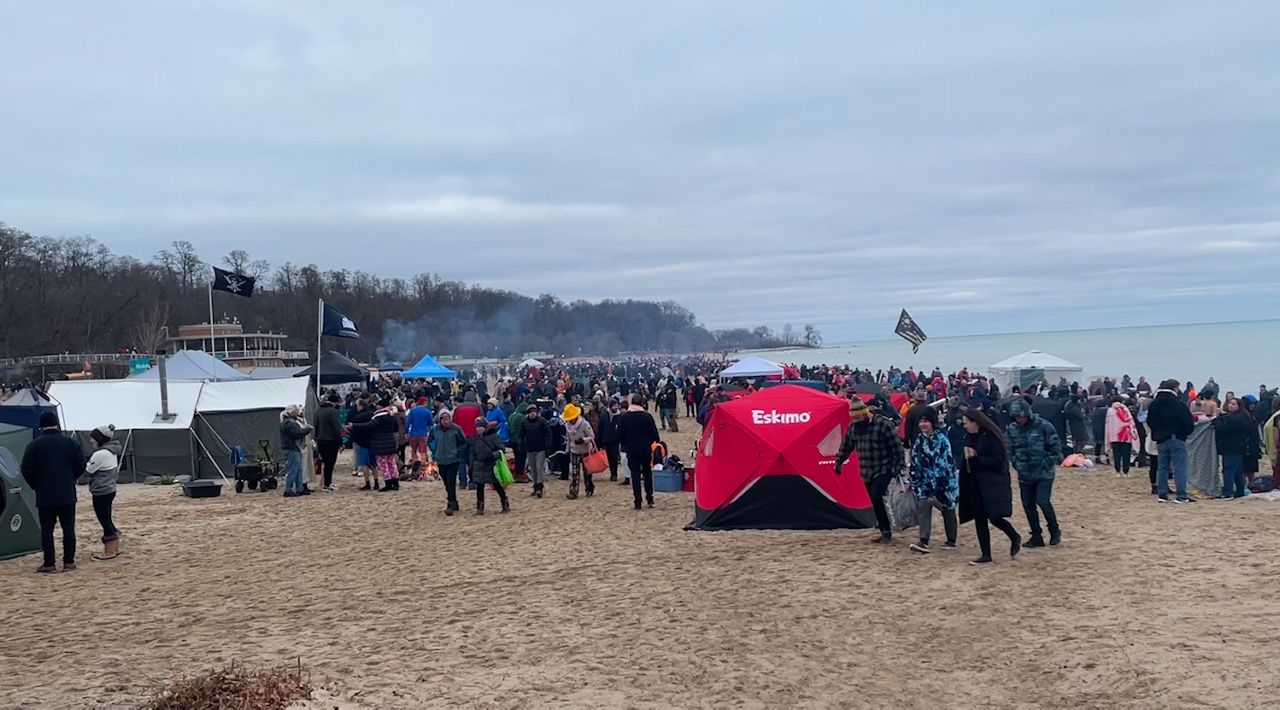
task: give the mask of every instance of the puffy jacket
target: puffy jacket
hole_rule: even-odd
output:
[[[1014,421],[1007,426],[1006,432],[1011,448],[1011,463],[1018,473],[1019,480],[1026,481],[1048,480],[1055,477],[1056,467],[1063,457],[1059,438],[1056,430],[1051,423],[1033,414],[1026,425],[1021,425]]]
[[[26,446],[21,464],[21,473],[36,494],[37,508],[52,508],[75,504],[76,498],[75,483],[84,472],[86,460],[81,445],[75,440],[66,436],[60,430],[45,430]]]
[[[383,456],[394,454],[398,451],[397,435],[399,430],[399,426],[395,416],[388,410],[380,410],[367,422],[358,423],[353,426],[353,439],[357,431],[363,432],[368,438],[367,448],[375,455]]]
[[[1184,441],[1195,429],[1195,420],[1186,404],[1179,401],[1177,393],[1172,390],[1160,389],[1148,409],[1146,425],[1150,431],[1152,439],[1158,444],[1174,438]]]
[[[118,479],[120,458],[122,454],[123,446],[119,441],[111,440],[99,447],[90,457],[85,469],[88,476],[88,482],[90,493],[94,496],[106,495],[116,492]]]
[[[594,432],[585,417],[580,416],[572,421],[565,423],[567,449],[570,453],[581,455],[589,453],[594,443]]]
[[[493,469],[503,451],[503,445],[496,431],[489,431],[471,439],[471,451],[468,471],[471,478],[477,485],[483,485],[497,483]]]
[[[540,416],[536,417],[526,417],[522,421],[521,429],[522,447],[525,451],[537,452],[544,452],[549,451],[551,443],[551,434],[550,427],[546,419]]]
[[[600,411],[599,438],[599,443],[603,446],[612,446],[618,444],[617,417],[612,414],[607,410]]]

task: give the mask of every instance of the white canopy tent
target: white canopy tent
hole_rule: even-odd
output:
[[[542,368],[546,366],[541,362],[533,358],[528,358],[520,363],[520,367],[531,367]]]
[[[760,377],[781,376],[785,373],[782,366],[757,356],[749,356],[742,359],[720,372],[719,376],[722,380],[738,377]]]
[[[1083,367],[1059,357],[1037,350],[1031,350],[1011,357],[989,366],[989,374],[1004,393],[1008,393],[1016,384],[1021,390],[1044,379],[1055,385],[1060,378],[1065,378],[1068,382],[1081,379]]]

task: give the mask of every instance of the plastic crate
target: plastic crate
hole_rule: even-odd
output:
[[[182,492],[184,496],[192,498],[198,498],[219,497],[221,492],[222,484],[218,482],[209,480],[199,480],[181,484]]]
[[[658,492],[670,493],[682,491],[684,482],[683,471],[653,470],[654,490]]]

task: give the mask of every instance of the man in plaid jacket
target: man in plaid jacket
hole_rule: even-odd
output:
[[[873,414],[867,404],[855,396],[850,405],[852,423],[844,435],[835,463],[835,474],[841,475],[843,463],[855,450],[858,454],[862,477],[867,486],[880,534],[873,542],[881,544],[892,542],[892,531],[884,499],[889,485],[895,477],[900,474],[904,464],[903,448],[895,427],[887,418]]]

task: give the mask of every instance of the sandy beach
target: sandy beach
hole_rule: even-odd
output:
[[[36,575],[34,555],[0,563],[9,614],[0,641],[0,707],[106,707],[134,705],[165,679],[229,663],[291,663],[300,657],[332,700],[315,707],[622,708],[934,707],[1275,707],[1276,687],[1251,667],[1275,649],[1275,628],[1252,601],[1280,595],[1280,559],[1253,544],[1277,520],[1275,504],[1251,501],[1158,506],[1148,495],[1145,469],[1128,480],[1101,473],[1060,472],[1055,498],[1065,527],[1065,544],[978,569],[964,563],[978,554],[971,526],[961,528],[960,551],[921,557],[907,551],[911,530],[887,550],[868,544],[866,531],[690,533],[680,529],[692,517],[692,494],[662,494],[654,511],[632,512],[629,490],[604,482],[593,499],[564,500],[567,484],[555,481],[545,500],[530,500],[528,484],[515,486],[513,514],[472,517],[469,494],[461,516],[445,518],[440,484],[407,483],[399,494],[362,494],[347,474],[341,492],[295,500],[253,493],[190,501],[172,487],[122,486],[116,509],[127,555],[109,563],[89,559],[98,532],[84,493],[79,508],[81,569],[71,574]],[[675,450],[688,452],[688,433],[671,439]]]

